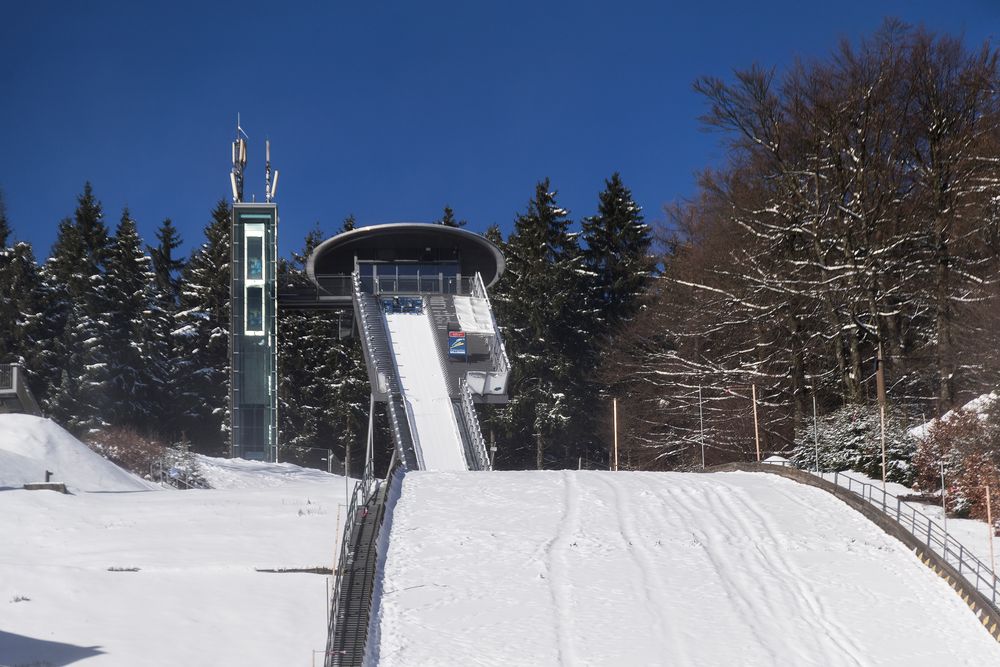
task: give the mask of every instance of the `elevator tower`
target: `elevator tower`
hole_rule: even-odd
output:
[[[276,284],[278,211],[273,199],[277,181],[277,170],[272,184],[268,144],[266,144],[265,199],[263,203],[243,201],[243,179],[247,156],[246,137],[238,123],[236,139],[233,143],[233,168],[231,175],[233,198],[230,269],[231,276],[230,368],[231,456],[273,462],[278,459],[277,370],[277,293]]]

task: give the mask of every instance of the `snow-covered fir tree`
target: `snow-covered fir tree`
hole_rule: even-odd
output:
[[[163,437],[176,439],[181,437],[181,425],[178,414],[178,396],[180,392],[178,354],[175,338],[172,334],[176,327],[175,320],[180,306],[181,278],[185,265],[184,258],[175,254],[182,241],[171,221],[168,217],[163,222],[157,232],[158,243],[155,247],[147,246],[152,268],[152,295],[146,315],[149,337],[147,353],[151,376],[156,380],[157,388],[152,398],[153,409],[157,416],[157,429]]]
[[[493,298],[512,362],[511,400],[505,408],[497,412],[493,425],[506,434],[508,441],[499,465],[514,467],[532,466],[541,469],[555,462],[568,461],[577,455],[579,443],[571,428],[574,417],[588,408],[581,401],[588,369],[580,361],[590,339],[585,318],[581,317],[584,289],[581,252],[566,211],[560,207],[547,179],[538,184],[526,212],[517,217],[513,233],[504,245],[507,262],[505,274],[495,289]]]
[[[587,297],[595,322],[595,332],[608,337],[637,311],[640,297],[645,293],[655,268],[655,262],[650,253],[652,239],[649,226],[645,224],[641,210],[617,172],[605,181],[605,188],[599,195],[598,213],[581,221],[582,237],[585,245],[583,253],[584,264],[590,276],[587,287]]]
[[[220,200],[212,212],[211,220],[205,228],[205,241],[192,255],[184,270],[179,309],[173,334],[176,350],[177,425],[191,440],[196,451],[222,455],[226,450],[229,421],[229,363],[228,346],[230,311],[230,242],[231,208],[225,200]]]
[[[0,363],[27,363],[35,358],[35,344],[41,319],[40,309],[40,277],[30,243],[13,243],[11,226],[7,217],[2,191],[0,191],[0,292],[3,296],[0,300]]]
[[[359,340],[354,336],[349,336],[342,325],[343,313],[319,311],[283,311],[279,313],[279,347],[280,373],[279,396],[283,458],[294,457],[304,461],[318,458],[312,448],[329,448],[345,463],[351,462],[356,474],[361,474],[357,463],[362,460],[368,404],[368,381]],[[305,259],[325,237],[317,227],[307,235],[302,253],[293,255],[291,263],[283,262],[282,281],[291,287],[308,289],[311,285],[303,272]],[[349,216],[344,222],[340,232],[354,229],[354,218]]]
[[[456,218],[454,211],[450,206],[446,205],[443,210],[442,217],[439,219],[434,221],[435,223],[450,227],[460,228],[464,227],[468,224],[466,220]]]
[[[882,479],[881,421],[878,406],[847,406],[820,418],[817,425],[811,424],[797,433],[791,461],[799,468],[815,470],[817,463],[821,472],[828,472],[852,470],[862,472],[875,479]],[[914,478],[913,460],[917,450],[917,442],[908,432],[909,422],[895,410],[886,415],[886,457],[888,481],[910,484]]]
[[[105,271],[111,245],[101,206],[88,182],[80,196],[73,218],[62,220],[51,257],[43,267],[45,320],[47,348],[41,358],[41,372],[52,391],[46,402],[54,417],[78,435],[107,426],[106,416],[109,410],[110,354],[107,334],[109,305],[107,298]]]
[[[165,387],[164,377],[165,361],[154,351],[162,349],[156,335],[163,333],[152,331],[150,318],[154,305],[154,276],[134,221],[126,207],[115,232],[107,262],[106,289],[108,308],[107,327],[104,334],[109,351],[109,411],[104,417],[114,425],[148,429],[153,425],[159,398]]]

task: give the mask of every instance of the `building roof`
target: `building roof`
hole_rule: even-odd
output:
[[[492,285],[504,273],[505,261],[499,248],[481,235],[462,229],[438,224],[416,223],[391,223],[357,228],[331,237],[316,247],[307,260],[306,271],[310,280],[319,285],[317,275],[345,275],[354,272],[355,255],[385,261],[419,261],[422,254],[438,256],[443,252],[457,251],[462,276],[480,273],[486,286]]]

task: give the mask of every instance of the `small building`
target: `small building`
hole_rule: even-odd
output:
[[[0,364],[0,413],[22,413],[37,416],[42,416],[41,410],[26,382],[26,376],[24,368],[18,364]]]

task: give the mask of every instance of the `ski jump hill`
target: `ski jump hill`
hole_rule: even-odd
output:
[[[840,490],[834,484],[771,466],[711,473],[493,472],[473,405],[506,401],[509,364],[486,291],[503,271],[503,258],[493,244],[465,230],[413,224],[356,229],[320,244],[306,266],[322,298],[349,303],[366,358],[374,401],[386,402],[395,448],[387,478],[374,478],[369,435],[368,464],[351,500],[333,595],[326,665],[918,665],[1000,664],[1000,613],[996,612],[997,581],[991,570],[896,499],[864,488]]]

